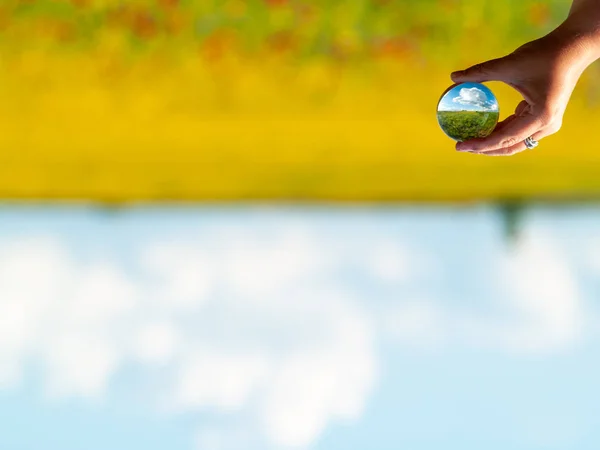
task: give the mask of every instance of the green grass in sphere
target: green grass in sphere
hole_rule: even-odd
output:
[[[438,111],[438,121],[441,127],[448,136],[457,141],[464,141],[475,138],[483,138],[492,133],[499,119],[499,112],[495,111]]]

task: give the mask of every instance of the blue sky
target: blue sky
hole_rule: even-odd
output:
[[[190,450],[299,449],[332,450],[354,448],[430,450],[435,449],[590,449],[598,447],[600,407],[595,391],[600,372],[597,298],[600,290],[600,213],[593,208],[564,210],[533,209],[525,213],[521,238],[513,245],[504,242],[499,214],[492,208],[395,209],[391,208],[145,208],[116,211],[75,208],[5,207],[0,216],[0,449],[183,449]]]
[[[439,104],[438,109],[442,111],[470,110],[481,111],[498,111],[499,108],[497,100],[492,92],[487,86],[476,83],[463,83],[454,87],[444,94]]]

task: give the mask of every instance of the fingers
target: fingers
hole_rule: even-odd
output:
[[[476,152],[486,152],[503,149],[511,148],[523,141],[528,137],[533,135],[542,128],[542,121],[537,117],[532,115],[518,116],[511,116],[510,120],[501,122],[490,136],[480,139],[474,139],[467,141],[457,143],[456,148],[459,151]]]
[[[517,116],[521,116],[523,115],[530,110],[530,105],[526,102],[528,101],[522,100],[524,101],[521,101],[515,110],[515,115]]]
[[[513,114],[497,124],[494,130],[494,131],[498,132],[502,130],[503,129],[514,120],[516,119],[516,114]]]
[[[471,153],[479,154],[487,156],[512,156],[523,151],[527,149],[527,148],[524,142],[519,143],[507,148],[500,149],[484,152],[473,152]]]
[[[512,156],[523,151],[527,150],[527,147],[523,141],[510,147],[490,151],[482,152],[471,152],[471,153],[484,155],[487,156]],[[551,130],[545,129],[533,134],[532,138],[537,141],[539,141],[545,137],[552,134]]]
[[[528,131],[523,132],[519,137],[514,137],[514,144],[503,146],[500,148],[476,150],[470,150],[469,153],[482,154],[488,156],[510,156],[520,152],[526,150],[527,148],[524,142],[527,137],[531,136],[534,140],[539,141],[559,131],[562,125],[562,119],[559,118],[546,125],[538,127],[537,131],[529,133]],[[498,125],[494,133],[505,134],[510,134],[513,127],[520,126],[519,123],[524,118],[517,115],[512,115]],[[459,143],[456,150],[463,151],[458,147],[467,143]],[[532,116],[525,116],[528,118],[534,117]],[[539,123],[544,123],[541,119]],[[520,104],[517,110],[521,108]],[[529,128],[532,130],[535,128]]]
[[[464,70],[453,72],[451,75],[452,80],[456,83],[471,82],[479,83],[489,81],[504,81],[504,70],[506,57],[492,60],[482,63],[476,65]]]

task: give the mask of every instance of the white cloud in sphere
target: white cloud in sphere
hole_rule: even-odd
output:
[[[488,110],[497,110],[497,103],[488,100],[486,94],[482,90],[475,87],[470,88],[461,88],[457,97],[453,98],[453,102],[466,106],[471,106],[477,108]]]

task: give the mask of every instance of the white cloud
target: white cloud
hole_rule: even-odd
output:
[[[77,396],[98,398],[105,393],[110,378],[114,373],[119,362],[119,357],[116,345],[108,340],[95,336],[87,336],[83,333],[66,334],[59,339],[55,339],[44,351],[43,357],[45,361],[48,373],[48,393],[53,396]]]
[[[15,240],[0,244],[0,368],[4,366],[4,382],[18,382],[20,368],[28,357],[39,357],[48,370],[48,392],[54,395],[79,395],[92,398],[102,394],[117,365],[118,356],[118,345],[111,336],[111,329],[117,318],[133,310],[136,299],[135,287],[116,269],[105,263],[82,268],[74,263],[60,243],[48,237],[31,239]]]
[[[440,306],[433,302],[428,300],[415,300],[403,302],[391,308],[386,312],[383,320],[383,324],[386,331],[393,339],[402,344],[417,348],[430,347],[440,345],[447,336],[448,331],[446,328],[448,324],[449,317]]]
[[[205,428],[200,430],[196,435],[196,447],[200,450],[224,450],[225,446],[224,442],[225,434],[222,430],[212,429]]]
[[[167,299],[171,304],[186,309],[192,309],[203,305],[210,298],[210,294],[214,289],[215,276],[213,262],[210,261],[210,254],[189,247],[187,242],[172,241],[153,245],[145,249],[140,257],[142,266],[151,276],[148,284],[153,284],[157,298]]]
[[[61,246],[51,239],[43,238],[29,238],[13,241],[1,242],[0,247],[0,383],[9,386],[19,381],[22,364],[26,356],[33,351],[39,350],[41,330],[50,307],[56,305],[64,287],[64,281],[69,278],[66,267],[66,255]]]
[[[302,230],[293,228],[285,231],[274,239],[270,236],[259,237],[249,240],[247,235],[234,234],[221,236],[222,240],[227,243],[226,248],[227,252],[222,262],[222,272],[225,279],[234,293],[244,295],[251,294],[259,297],[295,287],[308,280],[312,281],[321,272],[327,268],[330,263],[328,253],[321,247],[321,243]]]
[[[239,426],[231,426],[231,424],[225,427],[206,424],[199,429],[195,436],[195,447],[199,450],[242,450],[260,448],[265,448],[265,443],[259,440],[251,433],[247,427]]]
[[[486,263],[476,270],[470,270],[471,276],[487,279],[490,300],[483,297],[478,299],[479,308],[465,308],[455,304],[450,307],[443,301],[423,300],[398,302],[383,312],[383,328],[396,342],[414,347],[434,347],[442,343],[446,346],[471,346],[506,351],[512,353],[531,353],[542,354],[566,350],[580,342],[584,336],[590,314],[584,302],[577,275],[572,263],[548,230],[532,228],[522,236],[516,247],[499,254],[487,255]]]
[[[586,251],[587,255],[587,264],[592,271],[596,274],[600,275],[600,239],[593,239],[589,244]]]
[[[452,101],[461,105],[474,107],[486,110],[496,111],[498,107],[496,102],[488,100],[487,95],[482,90],[475,87],[470,88],[461,88],[457,97],[454,97]]]
[[[179,333],[177,327],[171,323],[159,322],[154,323],[150,322],[139,325],[134,336],[132,336],[133,352],[141,361],[150,364],[167,364],[175,355],[177,349],[181,344]]]
[[[575,275],[564,255],[551,238],[541,230],[524,235],[515,255],[504,260],[503,271],[508,288],[507,297],[514,300],[512,306],[521,318],[521,323],[506,338],[507,345],[522,350],[552,350],[567,347],[580,340],[585,320],[585,312]]]
[[[413,268],[415,267],[416,263],[414,255],[407,253],[404,248],[399,247],[397,244],[390,245],[390,242],[379,246],[372,250],[372,254],[369,257],[370,264],[367,266],[377,278],[385,282],[402,282],[408,280],[414,272]]]
[[[487,267],[492,275],[493,287],[499,294],[500,300],[495,306],[494,313],[486,315],[469,312],[453,316],[447,320],[465,341],[484,348],[496,348],[515,353],[528,353],[543,354],[565,350],[578,343],[582,337],[588,313],[584,305],[576,276],[564,253],[546,231],[537,229],[526,232],[515,249],[508,253],[492,259]]]
[[[514,352],[544,352],[565,348],[580,339],[585,312],[575,277],[555,241],[537,231],[528,235],[514,254],[486,259],[486,268],[506,294],[498,306],[504,313],[502,322],[495,315],[443,303],[429,284],[431,272],[427,256],[407,250],[395,237],[382,232],[375,238],[353,243],[344,236],[284,224],[266,235],[250,227],[182,235],[142,241],[133,255],[133,270],[112,259],[78,261],[65,238],[16,238],[0,244],[0,389],[19,381],[21,369],[29,360],[42,364],[48,394],[100,399],[110,390],[112,380],[127,366],[136,365],[158,381],[149,403],[166,414],[208,412],[224,417],[224,429],[249,426],[274,448],[306,448],[315,443],[330,423],[359,419],[378,377],[377,341],[383,336],[416,348],[434,345],[477,345]],[[215,427],[198,432],[199,448],[220,450],[236,447]],[[366,283],[380,287],[395,300],[379,314]],[[406,285],[417,278],[424,297],[405,290]],[[450,255],[439,252],[440,264],[455,264]]]
[[[155,371],[161,386],[151,403],[167,413],[212,411],[231,416],[250,415],[256,423],[262,423],[261,432],[266,441],[278,446],[308,445],[315,441],[331,421],[359,417],[377,374],[372,323],[367,313],[350,297],[339,293],[336,287],[319,281],[324,273],[336,267],[324,243],[304,231],[293,228],[261,238],[250,231],[197,237],[186,241],[160,240],[140,247],[135,273],[125,270],[115,261],[86,259],[86,264],[76,260],[63,241],[54,238],[14,239],[0,246],[0,321],[5,322],[0,330],[0,387],[19,381],[21,367],[29,361],[37,361],[45,370],[46,390],[50,396],[102,399],[118,372],[128,365],[139,364],[146,372]]]
[[[60,311],[64,318],[69,320],[74,327],[91,326],[98,324],[104,326],[114,318],[132,311],[138,301],[136,287],[133,281],[128,280],[122,272],[105,261],[103,264],[92,265],[81,270],[70,268],[74,273],[74,281],[66,285],[64,290],[66,298],[71,300],[67,311]]]
[[[374,336],[371,327],[361,316],[360,311],[347,308],[341,300],[337,302],[335,295],[318,299],[330,303],[328,320],[321,325],[332,329],[321,331],[320,336],[331,336],[301,351],[286,355],[276,371],[264,405],[264,420],[271,440],[282,447],[304,448],[313,442],[316,436],[320,435],[333,417],[341,420],[356,419],[361,414],[364,403],[376,376],[377,363],[372,348]]]
[[[228,354],[212,349],[196,348],[180,362],[173,386],[173,408],[182,411],[213,408],[221,412],[237,412],[245,407],[251,395],[258,389],[264,387],[270,369],[269,362],[264,356],[249,354],[245,352]]]

